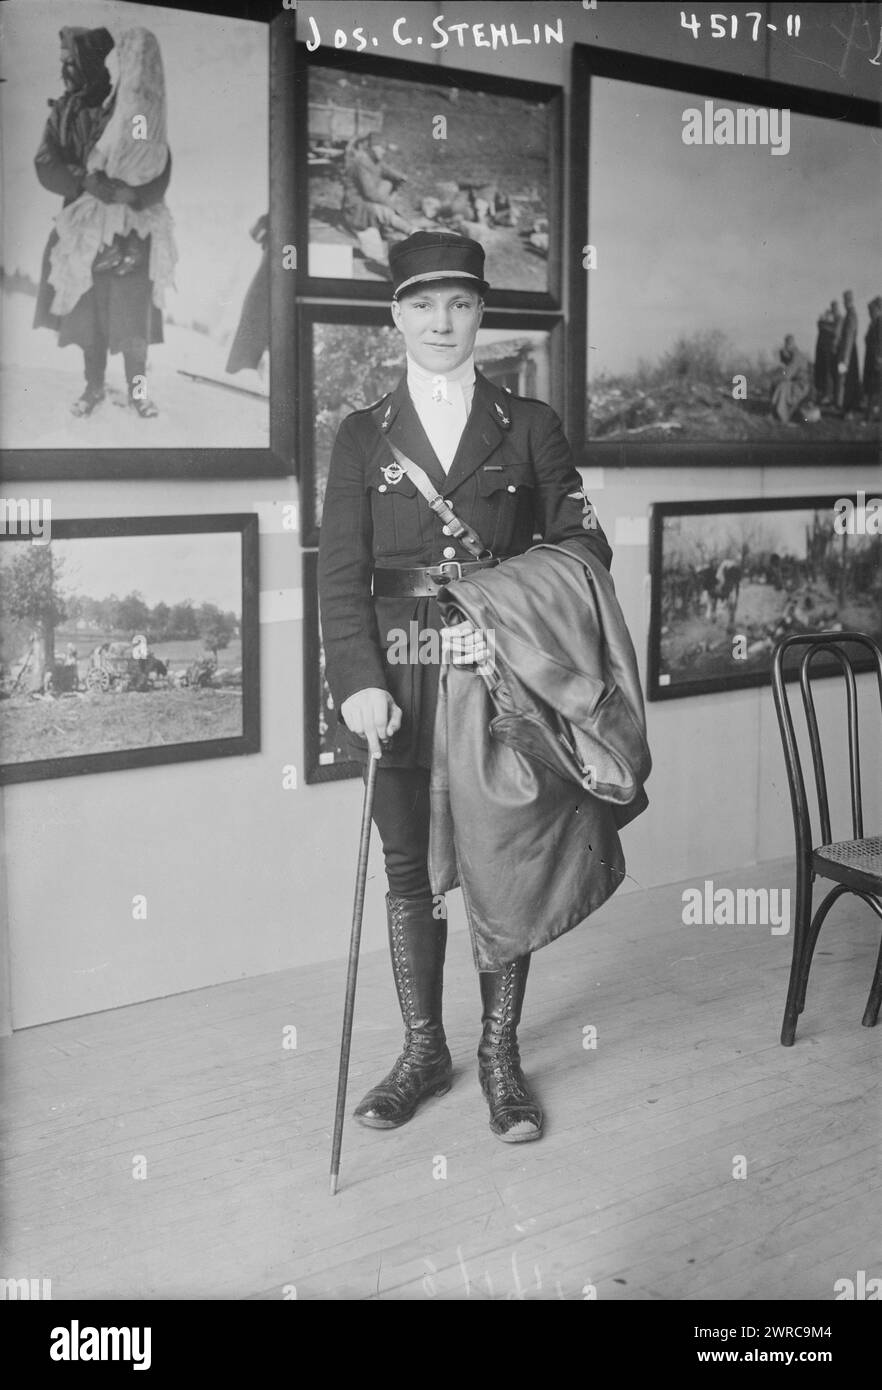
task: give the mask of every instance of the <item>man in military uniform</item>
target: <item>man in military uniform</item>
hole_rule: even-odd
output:
[[[418,231],[389,249],[394,289],[392,315],[406,346],[406,372],[394,391],[375,405],[345,418],[335,440],[324,506],[319,556],[319,591],[328,683],[360,762],[379,757],[373,814],[382,842],[388,883],[387,914],[393,971],[405,1028],[405,1048],[386,1077],[366,1095],[354,1113],[368,1127],[393,1129],[411,1118],[422,1099],[449,1090],[452,1069],[440,1012],[447,925],[433,900],[428,873],[429,779],[439,667],[414,650],[424,633],[442,634],[442,659],[473,666],[485,652],[484,637],[466,624],[444,629],[436,589],[478,568],[527,551],[535,537],[553,542],[577,537],[608,568],[612,553],[588,501],[558,417],[548,405],[501,391],[475,369],[473,351],[483,311],[484,253],[479,243],[453,233]],[[496,972],[479,972],[483,1028],[478,1054],[480,1083],[489,1105],[491,1132],[507,1143],[540,1138],[543,1117],[521,1071],[517,1034],[530,959],[529,953]],[[401,460],[416,463],[455,514],[451,525],[434,511]],[[456,523],[472,528],[493,557],[476,559]],[[401,661],[401,633],[410,634],[411,659]]]

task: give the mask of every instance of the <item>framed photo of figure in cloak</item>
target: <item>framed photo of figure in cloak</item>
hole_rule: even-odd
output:
[[[265,476],[294,472],[293,401],[295,273],[286,216],[292,197],[294,12],[261,0],[215,11],[207,1],[198,9],[116,0],[10,0],[4,7],[3,125],[16,136],[4,143],[4,239],[0,264],[0,444],[4,479]]]

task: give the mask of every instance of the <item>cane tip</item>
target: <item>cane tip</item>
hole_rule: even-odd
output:
[[[337,1191],[338,1176],[335,1172],[330,1175],[330,1181],[329,1188],[331,1197],[332,1196],[336,1195]]]

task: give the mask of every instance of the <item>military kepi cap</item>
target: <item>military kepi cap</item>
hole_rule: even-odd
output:
[[[474,281],[476,290],[483,294],[489,287],[484,278],[484,250],[479,242],[456,233],[444,231],[418,231],[389,247],[388,259],[394,287],[394,298],[398,298],[401,292],[417,283],[450,279]]]

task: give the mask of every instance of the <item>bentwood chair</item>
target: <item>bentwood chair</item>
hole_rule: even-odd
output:
[[[856,680],[853,663],[855,646],[870,652],[875,665],[882,715],[882,651],[868,636],[854,631],[789,635],[779,643],[773,655],[772,678],[775,705],[784,748],[796,839],[796,886],[791,973],[781,1036],[783,1046],[793,1046],[799,1014],[803,1011],[813,953],[820,929],[832,905],[846,892],[863,899],[882,920],[882,836],[864,837]],[[812,664],[822,653],[834,658],[845,681],[852,830],[853,839],[833,841],[825,768],[812,689]],[[821,844],[813,848],[809,805],[784,672],[785,657],[790,649],[805,647],[799,663],[799,680],[818,802]],[[875,1026],[882,1002],[882,945],[862,1021],[863,1027]],[[811,915],[815,878],[831,880],[834,884]],[[882,738],[882,719],[876,736]]]

